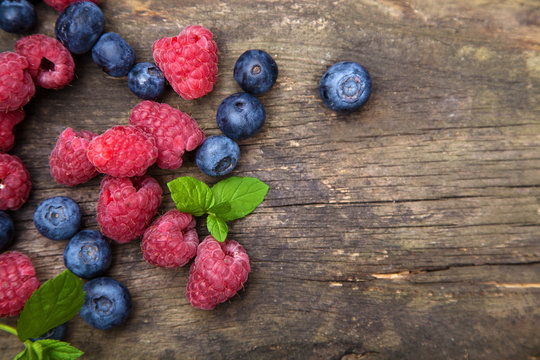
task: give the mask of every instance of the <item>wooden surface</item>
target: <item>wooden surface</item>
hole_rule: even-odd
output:
[[[151,44],[160,37],[176,35],[185,25],[200,24],[212,30],[220,50],[218,83],[210,95],[196,101],[184,101],[170,90],[164,101],[192,115],[209,135],[219,134],[214,116],[221,99],[239,90],[231,75],[236,58],[247,49],[260,48],[269,52],[279,64],[279,79],[271,92],[260,97],[269,115],[260,134],[240,143],[243,155],[233,175],[259,177],[271,186],[266,202],[247,218],[231,223],[231,237],[242,243],[250,255],[252,269],[245,291],[211,312],[194,309],[184,296],[189,267],[169,271],[152,267],[143,261],[138,240],[126,245],[114,245],[114,262],[108,274],[129,286],[135,305],[127,324],[106,332],[93,329],[77,317],[71,321],[67,340],[85,351],[88,359],[540,359],[540,3],[536,0],[452,0],[248,1],[103,0],[107,31],[117,31],[135,48],[138,61],[151,61]],[[101,133],[114,124],[126,124],[131,109],[139,100],[128,91],[126,80],[107,77],[92,62],[89,55],[76,56],[77,77],[69,88],[59,91],[40,90],[27,108],[28,118],[17,128],[15,153],[27,164],[34,186],[29,202],[15,214],[18,239],[12,249],[27,252],[34,262],[40,279],[45,280],[63,271],[62,253],[65,242],[49,241],[38,234],[31,222],[33,211],[40,201],[54,195],[70,195],[82,205],[85,228],[97,228],[95,214],[100,178],[72,189],[57,185],[48,174],[47,159],[59,133],[67,126]],[[374,92],[362,112],[339,116],[324,107],[317,93],[318,80],[329,66],[342,59],[362,62],[373,76]],[[161,213],[174,207],[164,184],[177,176],[190,175],[211,183],[218,180],[203,176],[189,155],[179,171],[150,170],[165,188]],[[37,7],[40,33],[53,34],[56,12],[42,3]],[[8,359],[22,349],[10,335],[0,335],[0,358]],[[12,50],[18,36],[0,33],[0,51]],[[197,225],[201,239],[207,234],[203,219]]]

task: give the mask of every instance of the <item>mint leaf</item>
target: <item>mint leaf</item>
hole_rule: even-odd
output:
[[[217,204],[216,204],[209,209],[208,212],[209,214],[213,214],[219,216],[223,214],[225,214],[231,210],[231,207],[229,203],[227,202],[222,202]]]
[[[184,212],[189,213],[195,216],[200,216],[206,213],[214,204],[214,197],[211,190],[205,183],[190,176],[183,177],[180,177],[167,183],[167,185],[171,193],[172,198],[176,205],[178,210]]]
[[[224,242],[227,236],[228,232],[228,227],[225,221],[218,217],[213,215],[208,215],[207,220],[207,229],[216,240],[220,242]]]
[[[77,359],[85,353],[67,343],[62,341],[46,339],[35,342],[34,344],[38,343],[41,345],[43,352],[43,359],[58,360],[72,360]]]
[[[54,278],[47,281],[36,290],[28,300],[20,315],[17,325],[17,330],[19,339],[24,342],[30,338],[36,338],[41,336],[51,329],[66,322],[74,316],[80,309],[84,303],[84,298],[83,283],[78,277],[68,270],[66,270]]]
[[[14,359],[15,360],[44,360],[43,353],[42,345],[28,341],[26,342],[25,343],[25,348],[22,352],[18,353]]]
[[[265,183],[256,178],[250,177],[231,177],[215,184],[212,189],[216,203],[228,202],[232,209],[224,213],[218,215],[225,221],[229,221],[241,218],[249,214],[264,200],[269,188]]]

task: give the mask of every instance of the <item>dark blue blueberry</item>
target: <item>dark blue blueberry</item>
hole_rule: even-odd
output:
[[[222,135],[218,135],[207,138],[204,142],[198,149],[196,153],[196,163],[202,172],[211,176],[219,176],[227,174],[233,170],[237,163],[240,155],[240,149],[238,145],[234,140]]]
[[[135,61],[135,53],[132,47],[118,34],[113,32],[109,32],[102,35],[92,49],[92,58],[95,63],[102,68],[104,72],[113,77],[127,76]]]
[[[65,323],[53,328],[39,338],[31,338],[32,341],[37,341],[46,339],[55,340],[61,340],[64,338],[67,328],[67,323]]]
[[[84,285],[85,297],[85,301],[79,313],[82,319],[90,325],[98,329],[103,330],[109,329],[124,322],[130,314],[132,302],[129,291],[123,284],[109,277],[100,277],[89,281]]]
[[[145,100],[155,100],[161,96],[165,87],[165,79],[160,69],[154,64],[147,62],[139,63],[133,66],[128,75],[128,85],[130,90],[137,96]]]
[[[234,68],[234,77],[236,81],[243,90],[249,93],[256,94],[261,94],[268,91],[272,87],[276,80],[278,75],[278,68],[276,63],[270,55],[264,51],[260,50],[248,50],[239,57]]]
[[[0,28],[7,32],[14,33],[26,33],[33,27],[36,22],[36,13],[33,5],[25,0],[4,0],[0,2]]]
[[[372,85],[372,80],[367,70],[359,64],[354,62],[347,62],[343,61],[335,64],[326,71],[321,80],[319,87],[320,95],[325,104],[331,109],[338,112],[351,112],[360,108],[368,99],[371,93]]]
[[[95,4],[89,1],[79,1],[71,4],[61,13],[56,22],[55,27],[55,35],[59,41],[67,47],[73,54],[82,54],[88,52],[92,47],[99,37],[103,30],[105,22],[105,18],[100,8]]]
[[[101,275],[110,267],[111,261],[111,250],[109,244],[98,230],[83,230],[72,237],[66,246],[63,254],[65,266],[76,275],[86,279],[90,279]]]
[[[11,218],[6,212],[0,211],[0,251],[5,250],[12,243],[14,235],[14,224]]]
[[[53,240],[63,240],[71,238],[80,228],[81,216],[80,208],[76,202],[69,197],[61,196],[57,196],[45,200],[40,203],[34,213],[34,223],[38,231],[44,236]]]
[[[264,123],[266,115],[264,107],[260,101],[255,97],[247,93],[236,93],[223,100],[219,106],[217,113],[216,120],[218,126],[225,135],[235,140],[240,140],[248,138],[252,136],[258,132]]]

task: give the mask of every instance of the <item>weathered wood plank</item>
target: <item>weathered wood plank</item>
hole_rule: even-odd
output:
[[[430,0],[290,1],[217,1],[124,0],[102,4],[107,20],[106,30],[121,33],[135,49],[139,61],[151,61],[151,45],[156,38],[175,35],[186,24],[201,24],[212,29],[220,50],[219,80],[212,95],[188,103],[170,91],[164,101],[194,116],[209,135],[219,134],[214,120],[216,108],[224,97],[239,90],[231,75],[235,60],[244,50],[261,47],[275,57],[281,72],[273,91],[260,97],[268,112],[267,122],[258,136],[241,142],[242,156],[234,175],[256,176],[271,185],[267,200],[250,217],[231,223],[231,237],[240,241],[249,252],[253,269],[244,292],[210,313],[192,308],[185,297],[188,267],[172,271],[154,268],[143,261],[138,242],[113,246],[114,262],[109,274],[128,285],[134,299],[134,310],[126,324],[108,332],[96,331],[77,318],[71,321],[68,340],[88,353],[87,359],[136,359],[161,358],[225,359],[244,358],[267,359],[534,359],[540,357],[540,240],[540,9],[536,1],[455,0],[444,2]],[[82,205],[84,227],[97,228],[95,213],[100,178],[70,190],[56,185],[48,174],[47,157],[63,127],[69,126],[101,132],[113,125],[125,123],[137,99],[129,93],[125,79],[107,78],[86,55],[76,57],[77,77],[69,88],[57,92],[40,90],[27,108],[28,118],[16,128],[17,144],[13,151],[27,164],[35,186],[28,204],[14,214],[18,233],[14,248],[30,255],[42,280],[61,272],[63,244],[40,238],[32,223],[32,212],[41,200],[59,194],[71,196]],[[362,112],[338,116],[323,106],[317,94],[318,81],[328,66],[339,60],[357,60],[366,66],[374,79],[374,93]],[[179,171],[150,170],[163,185],[177,176],[191,175],[213,184],[216,180],[200,174],[190,157]],[[52,35],[56,12],[40,3],[38,31]],[[7,336],[0,336],[0,353],[11,357],[21,348]],[[0,51],[10,50],[18,36],[0,33]],[[173,208],[173,203],[165,192],[161,212]],[[203,220],[197,226],[201,237],[207,234]]]

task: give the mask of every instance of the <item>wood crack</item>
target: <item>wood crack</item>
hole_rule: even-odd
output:
[[[404,270],[396,272],[388,273],[374,273],[370,275],[374,280],[378,279],[387,280],[406,280],[413,276],[420,274],[450,270],[454,268],[474,267],[489,266],[527,266],[540,264],[540,260],[534,260],[536,261],[524,262],[511,262],[489,263],[483,263],[479,264],[469,263],[453,264],[445,266],[435,267],[428,267],[410,270]],[[485,284],[490,284],[490,282],[485,282]]]

